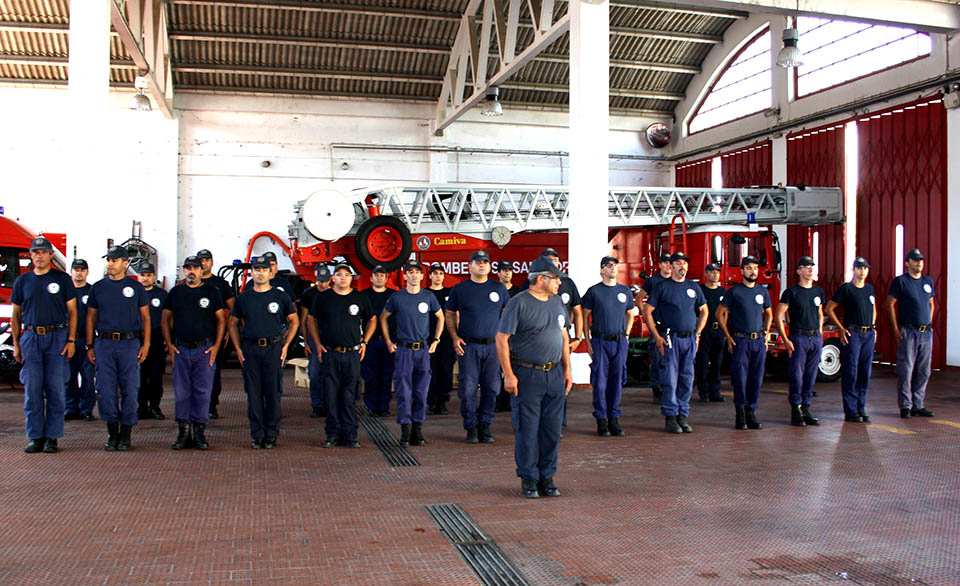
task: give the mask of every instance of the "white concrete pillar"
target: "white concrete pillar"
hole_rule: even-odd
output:
[[[88,0],[72,3],[70,11],[69,38],[69,78],[68,85],[72,107],[83,110],[92,109],[99,113],[106,111],[109,97],[110,53],[110,0]]]
[[[787,140],[786,135],[771,139],[772,173],[772,185],[787,185]],[[787,250],[788,246],[787,229],[786,224],[777,224],[772,227],[779,240],[781,253],[781,263],[780,274],[781,290],[777,292],[778,298],[786,287],[787,281]]]
[[[947,231],[947,247],[948,257],[946,265],[948,268],[946,289],[946,299],[937,300],[938,311],[946,311],[946,364],[950,366],[960,366],[960,263],[956,262],[960,257],[953,258],[952,252],[960,249],[960,230],[955,228],[960,225],[960,163],[960,109],[947,110],[948,154],[948,166],[947,201],[948,225],[955,227]]]
[[[599,261],[609,250],[607,234],[609,221],[607,208],[609,184],[609,4],[605,0],[599,4],[587,4],[580,0],[573,0],[569,3],[570,23],[570,95],[569,126],[570,204],[568,241],[569,271],[581,292],[599,280]]]

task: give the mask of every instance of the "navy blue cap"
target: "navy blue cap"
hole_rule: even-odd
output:
[[[670,257],[671,259],[671,256],[667,254],[661,254],[659,260],[659,262],[663,263],[664,262],[671,262]]]
[[[341,262],[337,264],[334,268],[334,273],[342,269],[346,270],[347,271],[353,276],[354,272],[352,268],[349,264]]]
[[[262,268],[269,269],[270,265],[269,261],[262,256],[256,256],[251,258],[251,268]]]
[[[147,273],[156,274],[156,270],[154,265],[147,261],[142,261],[138,266],[139,273]]]
[[[265,259],[269,262],[276,262],[277,258],[275,253],[271,251],[267,251],[267,252],[262,253],[261,258]]]
[[[718,271],[721,269],[720,268],[717,264],[713,263],[709,263],[705,268],[705,272],[708,271]]]
[[[83,259],[74,259],[71,264],[71,269],[77,268],[78,269],[84,269],[88,270],[89,269],[87,261]]]
[[[915,261],[920,260],[924,260],[924,255],[920,250],[915,248],[909,251],[906,255],[906,259]]]
[[[201,265],[199,258],[194,255],[193,256],[189,256],[185,258],[182,264],[183,268],[190,266],[200,267]]]
[[[429,267],[429,272],[431,273],[435,271],[445,272],[444,268],[443,268],[442,264],[438,263],[432,263]]]
[[[491,261],[490,257],[486,251],[482,250],[480,250],[473,252],[470,258],[470,262],[477,261],[484,261],[489,262]]]
[[[202,249],[196,253],[196,256],[200,259],[207,259],[212,260],[213,258],[212,253],[207,249]]]
[[[807,266],[815,266],[815,263],[811,256],[802,256],[797,260],[796,264],[796,268]]]
[[[499,271],[508,270],[513,271],[513,266],[511,261],[505,260],[501,260],[497,262],[497,270]]]
[[[38,250],[44,250],[53,251],[52,245],[49,240],[43,237],[38,237],[33,239],[30,246],[30,252]]]
[[[759,260],[755,256],[749,255],[744,257],[741,261],[741,268],[745,267],[749,264],[755,264],[759,265]]]
[[[674,262],[679,260],[683,260],[689,262],[689,258],[683,251],[679,251],[674,253],[670,257],[670,262]]]
[[[612,262],[613,263],[619,263],[619,261],[616,257],[610,256],[605,256],[601,259],[600,264],[601,268],[603,267],[607,264]]]
[[[423,268],[420,262],[415,260],[409,260],[404,266],[403,270],[406,272],[414,268],[420,270],[422,273]]]
[[[318,265],[316,271],[317,282],[328,282],[331,278],[331,272],[328,266],[324,265]]]
[[[529,273],[533,274],[534,273],[546,272],[563,277],[566,276],[552,261],[542,256],[534,261],[529,265]]]
[[[125,260],[129,258],[127,250],[123,247],[119,246],[112,246],[102,258],[113,259],[111,260],[121,259]]]
[[[371,272],[372,274],[375,273],[385,273],[387,272],[384,268],[383,266],[378,264],[378,265],[374,266]]]
[[[853,267],[855,268],[870,267],[870,265],[866,258],[862,257],[856,257],[854,260]]]
[[[559,259],[559,255],[554,248],[546,248],[541,252],[541,256],[555,256]]]

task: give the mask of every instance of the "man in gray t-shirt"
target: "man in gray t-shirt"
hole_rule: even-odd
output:
[[[516,438],[515,455],[518,476],[522,479],[523,497],[559,496],[559,491],[552,480],[557,468],[559,442],[565,396],[572,388],[568,337],[569,315],[556,293],[563,273],[547,259],[539,258],[530,265],[530,288],[510,299],[501,317],[496,338],[497,352],[503,374],[505,392],[512,394],[511,403]]]

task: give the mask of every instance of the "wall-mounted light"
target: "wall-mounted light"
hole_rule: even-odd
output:
[[[502,106],[499,100],[499,91],[498,87],[492,87],[487,89],[486,95],[481,108],[481,114],[485,116],[501,116],[503,113]]]
[[[134,86],[137,92],[133,97],[129,105],[129,109],[139,111],[151,111],[152,109],[151,103],[148,97],[143,93],[148,87],[148,81],[146,77],[142,75],[137,75],[135,79]]]

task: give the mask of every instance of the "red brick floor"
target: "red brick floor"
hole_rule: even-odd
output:
[[[936,412],[935,420],[897,417],[893,374],[877,371],[868,405],[873,425],[842,423],[838,384],[822,384],[813,411],[823,419],[820,428],[791,428],[783,380],[769,379],[761,401],[762,431],[733,431],[731,404],[694,404],[690,421],[697,431],[693,435],[667,436],[647,390],[628,389],[623,403],[627,438],[600,438],[594,435],[590,391],[576,391],[570,402],[570,426],[562,442],[557,499],[523,500],[514,470],[509,418],[498,413],[495,445],[466,445],[458,415],[432,417],[424,427],[429,446],[413,449],[423,466],[392,469],[362,431],[362,449],[320,449],[321,422],[308,418],[309,402],[304,389],[293,389],[289,371],[283,430],[277,451],[251,451],[238,371],[226,371],[222,418],[209,427],[210,452],[169,450],[176,428],[172,420],[143,422],[133,430],[134,449],[127,453],[103,453],[103,422],[67,422],[60,455],[23,454],[22,394],[15,389],[0,394],[0,584],[431,584],[477,584],[477,580],[424,511],[425,504],[458,503],[488,532],[534,584],[808,584],[833,581],[860,584],[960,584],[960,383],[955,372],[934,374],[927,405]],[[169,380],[163,408],[174,414]]]

